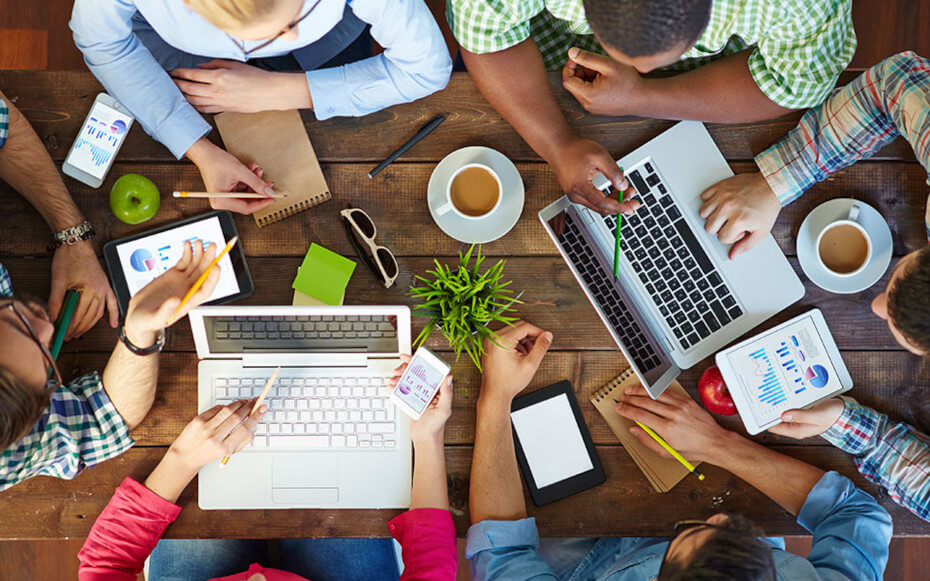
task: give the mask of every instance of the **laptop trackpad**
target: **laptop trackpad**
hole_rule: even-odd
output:
[[[273,462],[272,471],[272,499],[274,503],[303,506],[313,506],[335,504],[339,498],[339,459],[332,455],[315,454],[310,456],[304,455],[295,455],[291,457],[276,457]],[[308,457],[313,460],[308,462]]]

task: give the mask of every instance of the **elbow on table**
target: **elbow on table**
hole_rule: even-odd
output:
[[[428,96],[446,88],[451,78],[452,62],[447,51],[444,50],[435,57],[434,62],[425,63],[432,66],[423,67],[422,72],[411,73],[407,77],[412,81],[411,88],[406,91],[405,97],[411,102]]]

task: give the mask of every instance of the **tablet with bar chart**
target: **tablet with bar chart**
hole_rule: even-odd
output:
[[[722,351],[716,355],[716,362],[749,434],[759,433],[781,422],[780,417],[785,410],[808,407],[852,388],[852,381],[822,314],[818,309],[813,309],[778,326]]]

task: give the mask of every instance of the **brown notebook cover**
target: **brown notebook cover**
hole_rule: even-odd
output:
[[[634,423],[614,412],[615,400],[619,400],[627,386],[638,383],[638,379],[632,369],[629,369],[607,383],[591,396],[590,400],[648,480],[660,494],[670,490],[689,474],[689,470],[673,458],[663,457],[644,445],[630,433],[629,429]],[[685,391],[676,381],[667,388],[687,395]]]
[[[258,226],[263,227],[332,199],[331,195],[298,110],[284,111],[271,111],[249,114],[226,112],[218,114],[214,118],[227,150],[245,164],[258,163],[264,170],[263,180],[273,182],[276,192],[287,195],[253,215]]]

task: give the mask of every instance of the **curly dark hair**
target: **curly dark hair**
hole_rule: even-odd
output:
[[[729,520],[725,528],[717,528],[707,540],[686,560],[664,560],[656,581],[775,581],[775,566],[771,546],[762,539],[764,532],[750,520],[738,514],[727,514]]]
[[[908,265],[888,292],[887,299],[888,315],[894,325],[907,340],[926,354],[930,355],[930,246],[926,246],[917,252],[912,264]]]
[[[600,42],[631,57],[648,56],[691,45],[698,39],[708,24],[713,0],[584,0],[583,4],[588,23]]]

